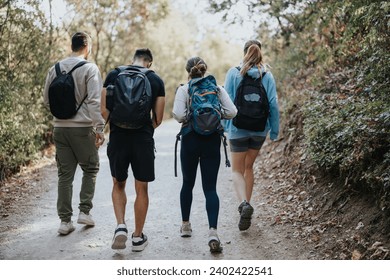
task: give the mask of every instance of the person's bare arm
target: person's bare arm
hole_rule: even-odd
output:
[[[156,128],[160,125],[163,119],[164,114],[165,100],[165,96],[158,96],[154,105],[153,111],[152,115],[153,114],[152,118],[153,120],[153,127]]]
[[[101,114],[105,121],[106,122],[107,122],[109,114],[110,113],[108,109],[107,111],[106,104],[106,88],[104,88],[102,89],[101,98]]]

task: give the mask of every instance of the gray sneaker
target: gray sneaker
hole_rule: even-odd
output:
[[[222,252],[223,248],[222,249],[221,243],[218,236],[217,231],[215,228],[210,228],[209,231],[209,239],[208,244],[210,248],[210,252],[213,253],[218,253]]]
[[[181,237],[190,237],[192,236],[192,232],[191,223],[187,222],[189,223],[183,223],[180,229],[180,233]]]
[[[80,212],[78,218],[77,223],[80,224],[84,224],[90,226],[94,226],[95,224],[94,220],[92,218],[91,214],[85,214],[84,212]]]
[[[251,221],[252,215],[254,211],[253,207],[247,202],[245,202],[245,204],[241,209],[240,216],[240,220],[238,226],[240,231],[243,231],[248,229],[251,225]]]
[[[58,230],[58,233],[62,235],[66,235],[70,233],[75,230],[75,226],[74,228],[73,223],[72,221],[68,222],[61,222],[60,226]]]

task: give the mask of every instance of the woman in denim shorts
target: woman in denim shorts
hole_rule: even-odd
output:
[[[270,139],[274,141],[278,138],[279,128],[279,116],[277,96],[275,82],[273,75],[262,62],[261,43],[257,40],[249,40],[244,47],[244,57],[240,67],[232,67],[227,73],[224,86],[231,99],[235,101],[237,88],[246,73],[251,77],[262,82],[268,99],[269,107],[269,113],[266,125],[264,131],[254,131],[238,128],[234,125],[232,120],[226,120],[224,123],[225,130],[227,131],[229,140],[232,160],[233,182],[240,203],[238,208],[240,215],[240,220],[238,226],[240,230],[247,230],[251,224],[251,218],[254,210],[250,203],[254,182],[253,164],[266,138],[268,133],[270,133]]]

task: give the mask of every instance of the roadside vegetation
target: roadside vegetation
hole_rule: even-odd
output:
[[[388,1],[355,0],[339,1],[324,0],[318,1],[293,0],[287,1],[228,1],[210,1],[212,11],[225,13],[225,18],[231,18],[231,11],[244,2],[252,13],[253,17],[259,13],[268,15],[259,25],[258,34],[263,41],[278,83],[279,94],[286,123],[295,123],[295,127],[290,127],[289,134],[301,133],[300,137],[304,147],[304,157],[314,161],[318,169],[360,192],[367,192],[376,197],[378,205],[384,211],[390,211],[390,114],[390,38],[389,34],[390,18],[390,5]],[[301,122],[303,129],[298,131],[297,121]],[[276,33],[273,27],[276,23],[277,27]]]

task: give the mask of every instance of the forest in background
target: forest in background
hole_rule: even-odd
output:
[[[43,105],[42,93],[47,71],[54,63],[70,54],[70,37],[75,31],[84,30],[91,34],[93,41],[93,48],[90,60],[97,64],[104,79],[109,71],[119,65],[130,64],[135,48],[148,47],[153,51],[154,59],[153,68],[164,80],[166,88],[166,101],[165,118],[170,117],[175,91],[178,85],[187,81],[185,66],[187,59],[195,55],[203,56],[209,66],[208,71],[216,76],[221,85],[228,68],[239,63],[243,46],[233,44],[227,39],[222,39],[222,34],[217,30],[209,30],[199,39],[195,16],[177,11],[169,0],[145,1],[101,0],[102,1],[88,0],[84,1],[66,0],[68,10],[60,23],[55,22],[52,11],[56,4],[56,0],[31,0],[27,1],[7,0],[0,0],[0,159],[0,183],[8,176],[20,170],[21,166],[40,156],[42,150],[52,143],[50,113]],[[42,7],[42,2],[49,2],[49,15]]]
[[[265,59],[272,67],[272,72],[276,78],[285,137],[296,139],[295,145],[302,148],[302,157],[313,161],[317,169],[325,174],[329,174],[355,190],[372,194],[381,210],[388,212],[390,208],[390,145],[389,48],[390,4],[386,1],[352,0],[343,1],[327,0],[263,0],[259,1],[209,0],[209,12],[222,13],[224,21],[239,22],[243,19],[234,12],[238,5],[245,5],[251,18],[258,23],[257,34],[263,45]],[[147,46],[154,50],[155,58],[154,68],[166,82],[167,99],[166,116],[170,116],[175,87],[187,79],[184,66],[187,59],[194,54],[204,57],[209,65],[209,72],[214,73],[221,85],[228,69],[238,63],[242,54],[242,46],[233,44],[218,30],[210,30],[202,39],[196,38],[197,30],[194,15],[177,12],[168,0],[151,1],[89,0],[84,1],[66,0],[73,13],[72,18],[60,25],[55,24],[42,10],[40,0],[19,1],[11,0],[0,0],[0,182],[39,155],[41,151],[51,143],[50,115],[42,103],[42,90],[47,71],[56,61],[69,55],[70,36],[77,30],[86,30],[90,32],[94,41],[92,59],[100,68],[103,78],[110,69],[120,64],[129,63],[136,47]],[[49,1],[53,6],[55,1]]]

